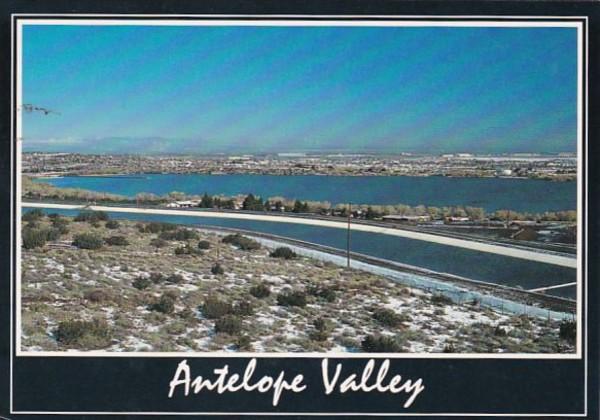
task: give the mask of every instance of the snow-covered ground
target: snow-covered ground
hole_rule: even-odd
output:
[[[452,302],[443,296],[452,296],[438,285],[430,292],[415,287],[432,280],[425,277],[405,274],[357,262],[349,269],[334,256],[321,252],[292,247],[300,256],[290,260],[269,257],[270,250],[282,244],[261,238],[262,249],[246,251],[221,243],[222,235],[201,231],[196,239],[185,241],[170,241],[165,247],[157,248],[149,243],[159,235],[143,232],[132,222],[123,221],[118,229],[109,231],[102,226],[91,229],[104,236],[120,234],[127,237],[131,245],[125,247],[105,246],[98,250],[64,249],[45,249],[23,250],[22,267],[22,349],[26,351],[54,351],[99,349],[112,352],[133,351],[243,351],[266,352],[364,352],[363,343],[367,337],[387,337],[398,346],[396,351],[409,352],[571,352],[572,346],[558,337],[559,321],[550,317],[525,317],[511,314],[508,305],[502,313],[478,304]],[[58,333],[60,326],[73,321],[88,322],[82,335],[67,343]],[[210,242],[210,249],[194,255],[175,255],[174,249],[187,243],[193,247],[200,239]],[[211,300],[222,302],[226,308],[225,313],[215,316],[207,312],[206,305]],[[89,223],[70,222],[68,238],[77,233],[90,231]],[[231,332],[218,331],[217,324],[225,317],[234,318]],[[302,295],[302,302],[296,306],[281,299],[292,292]],[[223,274],[214,274],[210,271],[217,260],[224,270]],[[257,294],[253,290],[259,286],[268,289],[268,296]],[[172,300],[172,307],[165,309],[158,304],[165,299]],[[140,286],[139,278],[149,280],[144,287]],[[376,316],[386,310],[386,319]],[[95,331],[89,326],[98,321]]]

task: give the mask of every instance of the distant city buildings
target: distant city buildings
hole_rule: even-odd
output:
[[[498,155],[476,155],[468,153],[433,155],[413,155],[409,154],[389,155],[322,155],[298,153],[282,153],[270,155],[193,156],[141,155],[98,155],[59,153],[23,153],[22,168],[24,174],[36,176],[69,175],[96,175],[154,173],[245,174],[296,175],[327,175],[432,176],[473,177],[511,177],[559,180],[575,180],[577,171],[577,160],[575,154],[545,155],[528,154]]]

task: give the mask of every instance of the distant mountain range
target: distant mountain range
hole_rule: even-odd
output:
[[[172,154],[184,154],[188,155],[201,154],[237,154],[294,153],[322,154],[326,153],[395,154],[407,153],[426,154],[458,153],[465,152],[480,154],[540,153],[544,154],[575,153],[575,151],[565,150],[556,150],[552,147],[543,151],[521,150],[511,150],[507,147],[502,149],[497,148],[483,147],[466,150],[462,149],[450,149],[420,148],[416,147],[404,149],[390,147],[386,149],[375,149],[368,144],[361,147],[355,145],[351,148],[322,149],[295,147],[283,149],[274,145],[264,149],[259,149],[253,144],[223,144],[213,141],[207,141],[203,139],[172,139],[161,137],[103,137],[105,138],[82,139],[24,139],[22,145],[23,152],[48,152],[55,153],[62,152],[88,154],[143,154],[147,155]]]

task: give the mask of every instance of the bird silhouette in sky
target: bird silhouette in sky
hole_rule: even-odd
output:
[[[60,115],[60,113],[56,111],[51,110],[47,108],[41,107],[31,104],[23,104],[21,108],[23,110],[28,113],[38,112],[42,112],[45,115],[51,114],[55,114]]]

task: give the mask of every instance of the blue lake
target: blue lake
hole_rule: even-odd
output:
[[[448,246],[420,241],[366,232],[352,232],[351,245],[352,251],[403,263],[483,281],[528,289],[572,282],[576,281],[576,270],[569,268]],[[160,221],[192,225],[205,225],[230,227],[274,234],[342,249],[346,248],[346,231],[342,229],[280,223],[204,218],[200,221],[193,217],[115,213],[111,213],[111,217],[117,219]],[[575,298],[575,286],[549,291],[554,295]],[[49,213],[58,212],[71,215],[77,214],[77,211],[62,211],[48,210]]]
[[[351,176],[291,176],[257,175],[150,174],[138,176],[100,177],[64,177],[38,180],[60,187],[71,187],[131,196],[143,192],[161,195],[174,191],[180,191],[189,194],[231,195],[252,193],[265,198],[276,196],[305,200],[328,201],[334,204],[350,202],[360,204],[396,204],[440,206],[464,205],[483,208],[488,211],[507,209],[523,212],[533,212],[573,210],[577,207],[577,191],[576,182],[556,182],[528,179],[488,178],[409,177]]]

